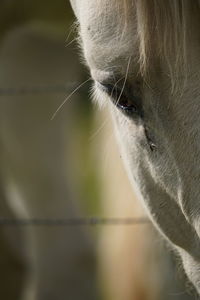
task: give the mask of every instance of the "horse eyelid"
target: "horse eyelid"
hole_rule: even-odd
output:
[[[116,106],[125,112],[126,112],[129,114],[133,113],[138,115],[141,116],[140,110],[141,112],[140,106],[141,100],[138,96],[134,95],[134,92],[126,91],[127,87],[126,87],[123,89],[116,85],[117,84],[103,83],[97,82],[98,87],[110,97],[113,99],[113,104],[120,104]],[[127,105],[122,105],[126,102],[127,100]]]

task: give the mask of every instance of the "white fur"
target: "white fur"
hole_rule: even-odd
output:
[[[139,195],[148,211],[149,215],[158,229],[171,243],[181,256],[186,273],[196,288],[200,293],[200,195],[200,168],[199,164],[200,158],[200,90],[199,86],[200,70],[199,62],[200,58],[199,30],[193,26],[190,33],[190,45],[187,59],[190,67],[183,90],[175,93],[171,93],[169,71],[164,63],[159,65],[159,73],[156,65],[149,71],[148,84],[143,83],[142,99],[145,116],[144,121],[138,123],[128,118],[114,108],[113,113],[118,137],[125,164],[133,184],[139,191]],[[100,1],[82,0],[71,0],[80,23],[80,33],[83,43],[83,49],[84,55],[94,80],[99,81],[103,74],[113,76],[117,71],[125,77],[127,62],[131,56],[131,62],[128,79],[131,84],[135,82],[138,72],[137,59],[139,55],[137,38],[135,13],[133,8],[129,10],[126,22],[120,2],[107,0]],[[149,131],[157,147],[155,151],[150,150],[145,134],[144,125],[148,127]],[[102,92],[102,97],[106,96]]]

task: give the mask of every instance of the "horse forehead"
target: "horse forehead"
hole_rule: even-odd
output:
[[[131,56],[136,57],[136,53],[137,49],[136,44],[136,32],[135,19],[131,18],[126,15],[122,6],[120,5],[116,5],[116,1],[109,1],[105,0],[101,1],[96,1],[86,0],[87,3],[83,6],[83,9],[79,11],[80,32],[83,43],[83,51],[87,62],[91,68],[106,68],[113,64],[123,65],[125,60]]]
[[[98,0],[94,1],[88,0],[79,0],[79,12],[78,17],[80,22],[82,26],[90,24],[93,28],[98,27],[102,28],[107,26],[111,29],[113,26],[117,26],[118,28],[118,24],[125,18],[124,10],[122,5],[116,5],[116,1],[110,0]]]

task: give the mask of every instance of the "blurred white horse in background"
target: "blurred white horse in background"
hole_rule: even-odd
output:
[[[85,59],[94,80],[95,95],[101,105],[106,105],[111,109],[122,154],[131,182],[148,211],[149,216],[162,235],[166,238],[180,257],[186,273],[189,279],[200,294],[200,204],[199,200],[200,188],[199,182],[200,176],[199,160],[200,156],[200,107],[199,103],[200,93],[199,81],[200,77],[200,4],[198,0],[191,1],[183,0],[172,1],[160,0],[126,0],[122,1],[110,0],[70,0],[80,24],[80,37]]]
[[[81,153],[76,153],[78,139],[77,132],[77,125],[81,118],[81,114],[77,114],[77,106],[80,95],[76,95],[75,101],[69,103],[66,109],[51,121],[51,117],[65,97],[65,93],[53,93],[54,88],[82,79],[79,64],[71,48],[65,48],[65,38],[62,39],[46,27],[31,23],[11,30],[1,39],[0,56],[0,88],[7,92],[1,94],[0,101],[0,159],[1,163],[0,174],[0,218],[37,219],[51,220],[66,218],[75,218],[83,214],[80,204],[81,194],[81,182],[74,170]],[[0,226],[0,238],[1,294],[2,298],[10,300],[19,299],[31,300],[80,299],[94,299],[98,296],[95,287],[95,269],[94,246],[87,228],[63,226]],[[29,90],[36,88],[36,92],[17,93],[22,88]],[[82,152],[84,147],[82,143]]]

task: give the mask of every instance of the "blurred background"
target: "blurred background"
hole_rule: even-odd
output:
[[[90,89],[89,74],[87,69],[79,63],[80,52],[76,39],[77,34],[72,11],[68,0],[1,0],[0,5],[0,164],[0,274],[1,299],[16,300],[129,300],[190,299],[186,292],[186,287],[181,282],[182,271],[177,275],[174,271],[176,265],[171,253],[154,230],[143,209],[129,185],[116,144],[109,114],[93,107],[89,100]],[[94,217],[98,217],[96,227]]]

